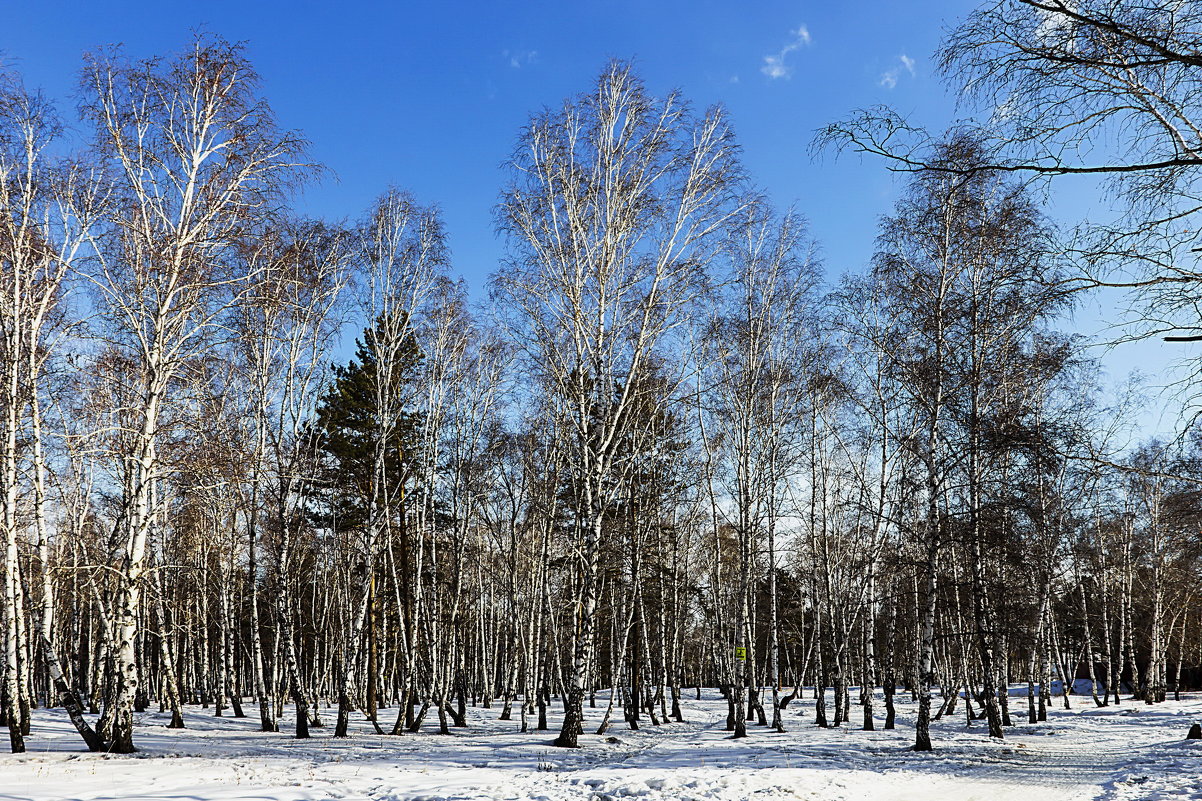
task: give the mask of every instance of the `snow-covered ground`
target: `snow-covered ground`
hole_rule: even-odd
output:
[[[863,732],[856,727],[823,730],[812,725],[812,700],[786,710],[788,732],[780,735],[755,726],[747,739],[732,741],[723,728],[726,707],[712,690],[699,702],[686,698],[686,722],[630,731],[619,719],[606,737],[585,736],[581,750],[554,749],[550,732],[517,733],[515,722],[497,721],[498,710],[470,709],[470,727],[442,737],[430,732],[379,737],[358,721],[352,739],[334,740],[324,727],[309,742],[292,739],[289,719],[282,734],[260,734],[253,705],[245,719],[211,718],[211,710],[187,709],[187,730],[167,730],[164,714],[141,714],[135,738],[142,752],[129,757],[88,754],[61,711],[37,711],[25,755],[0,754],[0,801],[128,800],[145,801],[285,801],[453,799],[649,799],[795,799],[873,801],[877,799],[1058,801],[1062,799],[1202,799],[1202,741],[1185,741],[1190,722],[1202,719],[1202,694],[1152,707],[1130,702],[1097,710],[1088,697],[1075,697],[1073,711],[1053,710],[1049,723],[1013,726],[1003,742],[990,741],[981,722],[968,729],[961,713],[933,724],[934,753],[912,753],[912,708],[903,703],[896,731]],[[1019,713],[1025,721],[1025,700],[1016,699]],[[602,710],[589,710],[593,729]]]

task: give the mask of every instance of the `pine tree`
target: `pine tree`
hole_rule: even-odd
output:
[[[316,420],[312,430],[314,452],[319,458],[318,480],[311,513],[318,526],[340,532],[349,531],[366,525],[372,495],[373,461],[381,416],[378,407],[379,362],[376,350],[383,324],[379,320],[374,327],[365,329],[361,339],[357,339],[354,358],[345,365],[334,365],[334,380],[319,402]],[[397,423],[387,436],[385,469],[391,491],[401,490],[417,474],[420,415],[407,407],[394,412]],[[394,391],[388,396],[402,400],[412,396],[405,387],[412,383],[422,356],[411,329],[405,324],[406,333],[400,356],[388,379]]]

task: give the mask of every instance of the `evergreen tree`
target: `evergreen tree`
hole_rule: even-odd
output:
[[[319,526],[337,531],[348,531],[366,526],[373,489],[373,461],[381,416],[378,402],[380,381],[389,381],[392,390],[387,396],[395,399],[402,408],[394,410],[392,431],[386,434],[385,474],[389,496],[397,499],[397,507],[389,513],[402,514],[406,486],[417,474],[420,413],[413,410],[411,389],[422,355],[412,331],[406,322],[403,348],[390,376],[381,376],[376,344],[379,340],[383,322],[377,321],[373,327],[365,329],[361,339],[357,339],[354,358],[345,365],[334,365],[333,381],[319,402],[316,420],[312,430],[313,448],[319,464],[311,514]]]

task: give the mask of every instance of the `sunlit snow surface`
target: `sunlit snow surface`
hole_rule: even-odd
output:
[[[61,711],[37,711],[26,755],[0,754],[0,801],[60,800],[202,801],[236,799],[293,801],[439,799],[765,799],[902,799],[927,800],[1202,799],[1202,741],[1185,741],[1190,722],[1202,719],[1202,693],[1152,707],[1125,701],[1120,707],[1095,708],[1088,696],[1073,698],[1073,711],[1055,708],[1048,723],[1010,727],[1003,742],[990,741],[980,721],[967,728],[962,713],[933,724],[934,753],[909,752],[912,736],[912,705],[903,703],[896,731],[863,732],[857,726],[823,730],[812,725],[813,700],[786,709],[787,734],[752,726],[750,737],[735,742],[724,730],[725,706],[712,690],[699,702],[686,695],[686,722],[630,731],[620,720],[609,730],[616,743],[589,734],[578,751],[552,748],[550,732],[518,733],[516,721],[497,721],[499,710],[469,709],[470,727],[442,737],[429,730],[397,737],[369,734],[370,726],[356,719],[351,739],[333,740],[330,726],[315,731],[313,739],[301,742],[290,737],[291,719],[284,719],[281,734],[261,734],[253,704],[246,719],[212,718],[211,709],[187,708],[187,730],[166,730],[167,715],[139,714],[136,741],[142,752],[132,757],[87,754]],[[1025,698],[1015,698],[1016,720],[1026,721]],[[600,698],[588,721],[594,729],[604,706]],[[395,709],[380,714],[389,723]]]

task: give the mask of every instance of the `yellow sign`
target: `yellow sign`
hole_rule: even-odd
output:
[[[735,647],[735,656],[736,660],[741,661],[746,661],[747,657],[747,649],[744,647]]]

